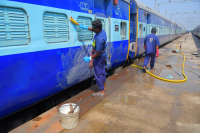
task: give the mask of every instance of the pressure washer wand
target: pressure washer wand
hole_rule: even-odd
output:
[[[175,71],[177,74],[181,76],[181,75],[171,64],[167,64],[167,67],[172,67]]]
[[[177,73],[178,74],[181,76],[181,75],[172,65],[172,67]]]

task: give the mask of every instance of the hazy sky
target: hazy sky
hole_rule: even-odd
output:
[[[183,28],[183,26],[187,28],[186,29],[190,30],[197,26],[198,25],[200,25],[200,4],[200,0],[184,0],[187,1],[199,1],[199,2],[180,3],[166,4],[161,4],[160,7],[160,12],[164,17],[167,9],[167,18],[170,19],[171,19],[170,14],[175,13],[183,13],[187,12],[189,13],[198,12],[198,14],[177,14],[173,15],[173,20],[172,20],[174,23],[176,19],[177,24],[180,24]],[[137,0],[140,2],[146,5],[154,10],[154,8],[155,0]],[[157,2],[155,3],[166,2],[164,3],[169,3],[169,0],[156,0]],[[185,1],[183,0],[170,0],[173,1]],[[157,3],[156,5],[156,12],[157,10]]]

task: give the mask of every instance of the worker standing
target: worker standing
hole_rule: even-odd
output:
[[[154,70],[155,69],[154,66],[156,54],[156,50],[158,50],[158,46],[160,45],[159,38],[155,35],[156,33],[156,28],[152,28],[151,33],[152,34],[147,35],[144,40],[144,47],[146,47],[145,53],[145,57],[144,61],[143,70],[144,74],[146,72],[146,68],[148,63],[151,57],[151,61],[150,64],[151,70]]]
[[[96,81],[97,84],[99,88],[99,92],[91,94],[93,95],[91,96],[104,96],[105,85],[106,77],[105,67],[106,55],[106,51],[105,53],[107,38],[106,33],[102,28],[102,24],[100,20],[96,20],[92,22],[92,27],[88,27],[84,25],[80,25],[79,27],[85,29],[87,29],[96,33],[96,34],[93,39],[93,43],[92,45],[93,49],[90,57],[84,57],[83,60],[87,62],[90,61],[89,68],[92,68],[94,65],[94,73]]]

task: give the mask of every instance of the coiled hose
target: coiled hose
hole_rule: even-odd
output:
[[[187,77],[184,73],[184,67],[185,61],[185,57],[184,53],[182,52],[181,51],[179,52],[183,54],[183,62],[182,69],[182,73],[185,78],[186,79],[180,80],[171,80],[162,78],[155,75],[146,70],[147,73],[152,76],[158,79],[163,81],[170,82],[179,83],[187,81]],[[144,69],[142,67],[135,65],[132,64],[132,66],[137,68]],[[178,49],[178,45],[179,41],[177,44],[177,51]]]

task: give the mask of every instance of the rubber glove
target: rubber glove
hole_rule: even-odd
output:
[[[88,61],[92,60],[91,56],[89,57],[85,57],[82,59],[86,62],[90,62]]]
[[[88,29],[88,26],[84,25],[80,25],[77,27],[84,29]]]
[[[159,50],[160,49],[156,50],[156,57],[160,56],[159,55]]]
[[[176,52],[181,52],[178,50],[176,50]]]
[[[170,75],[169,75],[166,77],[171,79],[174,78]]]

